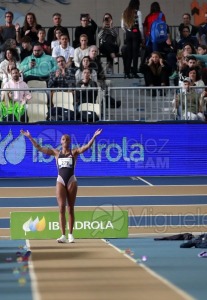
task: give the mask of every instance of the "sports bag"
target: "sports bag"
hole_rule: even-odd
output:
[[[151,42],[156,43],[161,43],[167,40],[168,36],[167,31],[167,26],[166,22],[162,20],[162,18],[163,14],[161,12],[158,16],[158,18],[152,23],[150,32],[150,36]]]

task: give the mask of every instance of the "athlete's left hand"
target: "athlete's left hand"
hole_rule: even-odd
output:
[[[99,129],[94,133],[94,137],[96,137],[101,134],[102,130],[103,129]]]

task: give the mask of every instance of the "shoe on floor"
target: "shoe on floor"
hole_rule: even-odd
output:
[[[61,237],[57,239],[57,242],[60,243],[66,243],[67,241],[66,237],[64,236],[66,235],[62,235]]]
[[[70,243],[74,243],[75,241],[75,240],[72,234],[68,234],[68,242]]]

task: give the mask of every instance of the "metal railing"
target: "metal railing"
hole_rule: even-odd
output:
[[[0,106],[0,120],[5,122],[12,121],[26,122],[30,123],[47,122],[69,122],[73,121],[84,122],[109,121],[130,121],[153,122],[191,119],[187,112],[192,110],[195,105],[197,106],[196,110],[199,111],[200,97],[200,86],[197,94],[198,88],[194,88],[197,96],[196,105],[191,99],[191,93],[187,104],[186,93],[179,87],[170,86],[168,87],[108,87],[107,92],[99,87],[87,89],[82,88],[66,89],[56,90],[58,89],[32,88],[29,89],[32,95],[32,99],[25,104],[25,112],[19,109],[20,105],[15,103],[19,101],[1,99]],[[180,94],[180,104],[177,108],[175,105],[176,94]],[[14,90],[2,89],[1,94],[10,92],[14,93]],[[206,110],[206,104],[204,101],[203,106],[203,117]],[[184,108],[188,106],[188,111]]]

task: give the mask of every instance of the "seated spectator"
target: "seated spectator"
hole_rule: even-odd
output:
[[[0,79],[3,80],[3,73],[6,76],[8,73],[8,66],[12,64],[13,65],[17,67],[19,67],[20,64],[19,57],[18,53],[16,49],[10,48],[11,49],[7,49],[5,53],[5,57],[3,61],[0,64]]]
[[[68,67],[72,66],[74,54],[74,48],[69,45],[69,39],[67,35],[63,34],[62,34],[60,38],[60,45],[54,47],[52,51],[52,56],[53,58],[57,58],[59,56],[63,56],[65,58],[66,62],[66,66]]]
[[[11,74],[11,70],[14,68],[16,68],[16,63],[14,61],[10,61],[7,67],[6,71],[3,72],[2,85],[3,88],[5,84],[5,83],[12,79]],[[20,75],[21,77],[21,74]]]
[[[104,91],[105,89],[105,99],[107,99],[106,103],[106,107],[108,107],[110,105],[111,108],[118,108],[121,106],[121,102],[120,101],[116,101],[109,93],[105,75],[104,70],[102,66],[102,64],[98,55],[98,50],[97,46],[93,45],[89,47],[89,56],[90,62],[89,69],[91,70],[95,70],[97,74],[98,84]]]
[[[61,33],[63,33],[67,35],[69,37],[68,29],[67,28],[62,26],[61,24],[62,22],[62,18],[60,13],[54,13],[52,17],[53,22],[54,26],[49,28],[47,34],[47,40],[50,45],[51,45],[52,41],[54,40],[55,32],[55,31],[58,27],[60,31],[61,29]],[[53,48],[52,45],[51,48]]]
[[[60,44],[60,40],[62,33],[63,35],[62,28],[63,27],[56,27],[56,29],[54,31],[54,35],[53,39],[51,43],[51,49],[52,51],[55,46],[59,46]]]
[[[57,68],[57,64],[55,59],[49,55],[45,54],[40,44],[36,43],[33,47],[33,51],[32,55],[28,56],[22,61],[20,65],[20,69],[22,72],[24,77],[24,81],[26,82],[30,80],[43,80],[47,81],[49,78],[50,73],[56,70]]]
[[[46,32],[44,28],[40,28],[42,29],[39,29],[37,33],[38,39],[39,44],[42,46],[43,50],[45,53],[46,54],[51,55],[51,48],[49,43],[45,40],[46,34]]]
[[[33,49],[31,41],[31,38],[28,36],[24,36],[22,39],[21,46],[22,44],[22,48],[20,54],[21,61],[23,61],[25,57],[29,56],[33,53]]]
[[[189,77],[191,81],[191,86],[200,87],[198,90],[196,87],[195,92],[202,94],[201,93],[203,92],[205,85],[202,79],[201,78],[201,74],[200,70],[201,71],[199,67],[192,67],[190,68],[189,69],[187,75],[188,79]]]
[[[25,121],[27,120],[25,112],[25,108],[24,106],[27,101],[31,100],[31,94],[29,91],[29,87],[28,87],[26,83],[21,79],[19,69],[14,67],[11,71],[11,77],[12,77],[9,81],[5,83],[4,88],[5,89],[15,89],[15,91],[8,92],[3,90],[2,89],[1,96],[2,101],[7,101],[5,100],[9,99],[8,103],[7,112],[5,113],[10,114],[12,113],[12,108],[14,109],[14,113],[15,117],[18,121],[20,120]],[[28,90],[21,90],[23,89],[28,89]],[[17,102],[19,104],[14,104]]]
[[[105,79],[106,79],[103,67],[102,68],[102,64],[98,55],[98,50],[97,46],[93,45],[89,48],[89,56],[90,62],[89,69],[92,69],[96,71],[97,75],[97,77],[98,81],[103,89],[105,89]]]
[[[184,61],[183,59],[182,66],[180,63],[179,68],[179,86],[182,86],[183,82],[183,78],[184,80],[185,76],[186,78],[189,72],[189,69],[193,67],[199,67],[197,61],[197,60],[194,55],[189,55],[191,56],[186,56]]]
[[[80,46],[80,37],[82,34],[86,34],[88,38],[88,46],[95,45],[96,43],[96,39],[95,35],[97,28],[97,24],[93,21],[95,20],[91,19],[90,15],[86,14],[81,14],[80,17],[80,21],[81,25],[75,28],[75,39],[73,42],[73,47],[76,48]]]
[[[203,109],[201,105],[200,98],[200,94],[195,92],[194,88],[190,88],[192,83],[190,78],[186,77],[184,80],[184,90],[183,92],[176,95],[172,102],[174,108],[177,112],[177,117],[178,119],[191,120],[199,120],[203,121],[205,120],[203,112]]]
[[[36,43],[38,41],[38,37],[37,34],[39,29],[43,27],[39,24],[37,22],[35,14],[31,12],[28,12],[25,17],[24,23],[20,33],[22,39],[25,36],[29,36],[31,38],[32,44]]]
[[[74,70],[70,68],[67,68],[65,58],[62,56],[58,56],[56,59],[58,67],[58,69],[57,70],[50,73],[50,75],[48,83],[48,88],[60,88],[75,87],[75,81]]]
[[[114,64],[118,64],[118,60],[117,55],[119,52],[119,39],[117,29],[113,26],[113,22],[111,14],[107,13],[105,13],[103,19],[103,24],[101,29],[98,34],[99,42],[99,49],[102,54],[106,55],[109,68],[113,69],[112,68],[114,62]]]
[[[205,12],[204,19],[205,17],[205,22],[199,26],[198,31],[198,35],[199,43],[203,45],[207,45],[207,12]]]
[[[75,74],[76,83],[82,80],[83,78],[82,76],[84,68],[85,69],[89,69],[91,74],[91,80],[97,82],[97,74],[95,70],[89,68],[90,64],[90,57],[88,56],[84,56],[82,60],[81,61],[79,70],[78,68]]]
[[[87,35],[84,34],[80,36],[80,47],[76,48],[74,51],[74,63],[77,68],[81,67],[80,66],[80,63],[83,57],[88,55],[89,54],[88,39]]]
[[[183,26],[182,33],[182,38],[179,40],[177,46],[178,44],[178,49],[183,49],[184,45],[188,43],[192,44],[196,49],[199,45],[198,40],[195,36],[191,36],[189,27],[187,26]]]
[[[10,11],[6,11],[5,16],[5,25],[1,26],[0,27],[0,39],[1,43],[0,47],[0,51],[5,51],[5,43],[8,39],[12,39],[16,41],[19,29],[19,24],[14,25],[13,22],[13,13]]]
[[[197,54],[194,54],[194,55],[198,62],[199,67],[200,65],[201,70],[202,78],[206,86],[207,84],[207,47],[204,45],[199,45],[197,50]]]
[[[17,51],[19,58],[20,61],[20,54],[21,50],[19,46],[18,47],[17,43],[15,39],[9,39],[5,41],[4,48],[5,48],[4,52],[4,54],[6,50],[12,48],[16,50],[14,51]]]
[[[76,93],[76,97],[78,104],[78,105],[84,103],[95,103],[97,98],[98,90],[93,90],[89,88],[97,88],[97,83],[91,79],[91,74],[89,69],[84,69],[83,72],[83,76],[82,80],[79,81],[76,86],[82,88],[81,90],[77,90]]]
[[[153,51],[149,59],[147,64],[145,64],[143,71],[146,86],[168,86],[169,84],[169,77],[171,69],[163,59],[160,53],[155,51]],[[156,90],[152,90],[152,95],[156,97]]]
[[[181,39],[183,38],[182,33],[183,28],[186,26],[188,27],[190,31],[190,35],[192,36],[196,36],[198,32],[198,27],[195,26],[191,24],[191,15],[188,13],[184,13],[182,17],[183,18],[183,22],[180,24],[176,33],[176,38],[177,42]]]

